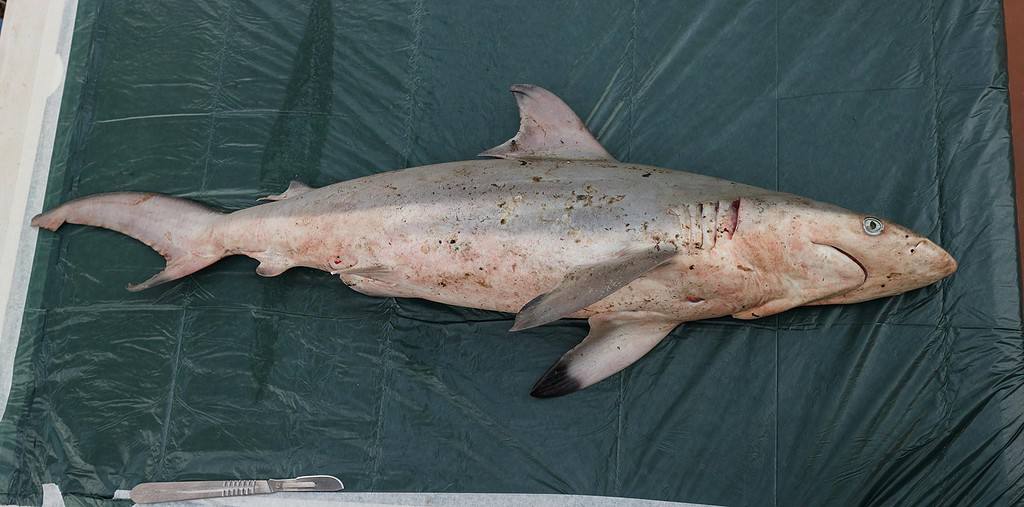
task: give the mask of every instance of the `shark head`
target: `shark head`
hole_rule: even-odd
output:
[[[902,293],[932,284],[954,273],[957,268],[957,262],[950,254],[924,236],[898,224],[876,216],[864,214],[821,203],[810,203],[814,210],[814,218],[806,226],[805,232],[814,244],[833,248],[858,264],[864,272],[864,282],[855,288],[808,303],[812,305],[841,304],[855,303]]]
[[[761,305],[744,309],[732,316],[741,319],[761,318],[798,306],[855,303],[902,293],[932,284],[952,274],[957,268],[957,263],[948,253],[924,236],[891,221],[789,194],[746,196],[738,201],[734,239],[740,239],[739,260],[749,264],[737,268],[757,272],[766,294]]]

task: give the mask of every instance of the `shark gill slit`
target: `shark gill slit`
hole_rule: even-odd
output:
[[[702,250],[711,250],[715,247],[717,236],[717,228],[716,223],[718,211],[717,201],[713,202],[701,203],[701,209],[700,214],[701,218]]]
[[[713,250],[721,239],[732,239],[738,225],[738,219],[740,200],[730,201],[720,201],[689,203],[684,205],[684,209],[675,214],[679,217],[681,236],[685,241],[683,250],[689,254]]]

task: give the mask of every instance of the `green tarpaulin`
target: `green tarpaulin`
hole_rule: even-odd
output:
[[[142,244],[110,231],[70,226],[41,236],[15,366],[14,387],[0,429],[0,502],[38,503],[43,482],[56,482],[70,497],[90,501],[145,481],[336,474],[357,491],[529,492],[610,495],[731,505],[1019,505],[1024,499],[1024,372],[1001,3],[994,0],[724,0],[605,2],[528,2],[315,0],[298,2],[80,0],[45,207],[91,193],[126,190],[167,192],[229,210],[247,207],[298,179],[317,186],[401,167],[465,159],[512,136],[519,123],[508,85],[534,82],[564,97],[618,159],[708,174],[876,213],[925,233],[960,260],[959,273],[937,285],[892,298],[845,307],[813,307],[751,322],[723,319],[684,325],[637,365],[601,384],[564,398],[539,401],[527,396],[533,381],[585,334],[585,322],[569,320],[509,336],[511,316],[414,300],[363,297],[325,273],[297,268],[277,278],[258,277],[254,261],[234,257],[180,281],[136,294],[123,289],[161,270],[162,259]]]

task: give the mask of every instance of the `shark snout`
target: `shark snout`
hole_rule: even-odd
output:
[[[890,244],[891,250],[881,249],[880,254],[870,255],[865,263],[868,273],[868,279],[863,288],[863,296],[880,297],[898,294],[930,285],[943,279],[955,272],[957,268],[957,262],[948,252],[928,239],[911,235],[909,239]]]
[[[927,283],[932,283],[947,277],[954,273],[958,267],[957,261],[945,250],[928,239],[922,239],[912,250],[912,255],[919,252],[923,260],[922,265],[927,267],[924,271],[934,277]]]

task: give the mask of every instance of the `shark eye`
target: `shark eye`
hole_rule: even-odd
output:
[[[863,228],[865,233],[871,236],[876,236],[882,233],[884,229],[884,224],[880,219],[873,217],[868,216],[864,218],[863,223]]]

